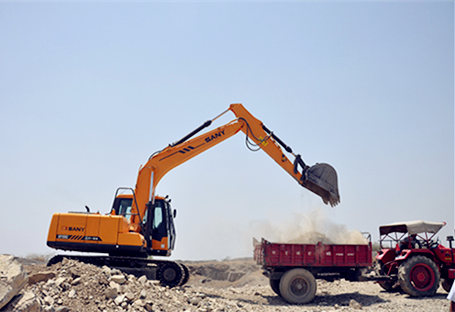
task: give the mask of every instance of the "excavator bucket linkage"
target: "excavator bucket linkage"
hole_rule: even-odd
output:
[[[301,175],[299,183],[303,186],[321,197],[325,204],[329,204],[333,207],[340,203],[340,197],[338,189],[337,173],[331,165],[323,163],[318,163],[310,167],[306,165],[299,154],[294,154],[292,148],[285,143],[262,123],[262,129],[276,141],[280,145],[284,148],[286,152],[290,153],[295,156],[293,173],[295,178],[300,172],[298,171],[299,165],[302,169]]]

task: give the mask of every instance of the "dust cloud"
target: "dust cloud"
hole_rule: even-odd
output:
[[[262,237],[272,242],[310,244],[315,244],[319,242],[326,244],[368,244],[367,240],[360,231],[348,229],[345,225],[337,224],[329,220],[322,209],[316,209],[306,213],[295,213],[291,215],[292,219],[286,220],[284,222],[256,221],[250,223],[251,229],[257,238]]]

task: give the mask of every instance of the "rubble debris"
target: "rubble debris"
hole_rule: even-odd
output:
[[[27,282],[27,275],[22,266],[19,262],[15,260],[14,256],[10,255],[0,255],[0,309],[9,303],[13,297],[17,295],[25,285]]]
[[[26,283],[22,290],[1,312],[26,312],[76,312],[80,311],[97,312],[123,311],[132,312],[172,312],[176,311],[199,312],[239,312],[250,311],[254,312],[335,311],[377,311],[384,312],[392,310],[404,312],[437,311],[448,310],[448,300],[437,298],[425,298],[417,300],[382,292],[378,286],[371,282],[361,282],[353,283],[342,280],[331,282],[318,280],[318,296],[315,301],[307,305],[290,305],[277,296],[271,289],[267,278],[263,276],[259,267],[255,265],[251,259],[243,259],[224,261],[184,262],[193,273],[188,284],[180,287],[169,288],[160,286],[159,281],[149,280],[144,276],[136,277],[108,267],[98,267],[73,260],[64,260],[47,268],[44,264],[24,268],[31,274],[51,272],[56,276],[33,283]],[[230,276],[234,275],[228,272],[241,273],[241,277],[232,282]],[[215,279],[224,277],[225,280]]]

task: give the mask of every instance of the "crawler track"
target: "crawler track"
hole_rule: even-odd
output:
[[[145,275],[148,279],[159,280],[161,285],[172,287],[185,285],[189,278],[189,273],[188,269],[184,264],[166,260],[157,260],[144,258],[134,257],[104,256],[91,256],[69,255],[56,255],[47,262],[47,267],[62,261],[65,258],[75,260],[86,263],[95,265],[100,267],[105,265],[109,267],[118,269],[126,273],[138,276]]]

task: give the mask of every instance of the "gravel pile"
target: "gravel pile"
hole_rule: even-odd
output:
[[[181,287],[169,288],[160,286],[157,281],[146,280],[145,276],[137,277],[106,267],[98,267],[73,260],[66,260],[47,268],[43,263],[25,265],[28,276],[28,283],[10,303],[0,311],[34,312],[123,311],[209,312],[266,311],[282,312],[301,311],[325,312],[332,311],[409,311],[413,312],[430,311],[448,311],[448,303],[445,292],[440,288],[436,296],[429,298],[412,298],[402,293],[387,293],[373,282],[350,282],[343,280],[329,282],[317,280],[318,288],[315,300],[308,304],[299,306],[287,304],[271,290],[265,277],[261,275],[261,270],[249,259],[228,261],[196,262],[185,262],[192,273],[189,283]]]
[[[9,311],[53,311],[57,312],[74,311],[135,311],[139,312],[175,311],[218,312],[227,311],[245,311],[244,304],[235,299],[228,298],[224,293],[239,293],[238,289],[219,290],[217,294],[207,294],[203,288],[195,286],[187,286],[171,288],[160,286],[158,282],[149,280],[144,276],[138,278],[134,276],[106,266],[100,268],[93,265],[83,263],[73,260],[64,259],[63,261],[48,268],[44,271],[29,274],[29,284],[22,290],[22,294],[10,303],[4,310]],[[241,293],[251,293],[251,289],[240,290]],[[232,274],[226,274],[232,278]]]

